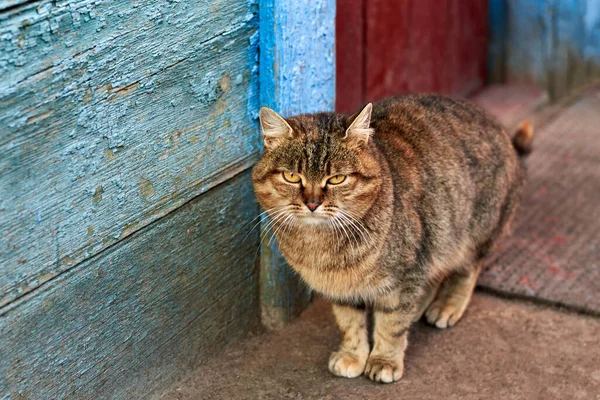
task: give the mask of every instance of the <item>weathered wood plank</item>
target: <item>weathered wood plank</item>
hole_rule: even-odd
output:
[[[549,64],[552,50],[552,27],[551,4],[535,0],[509,0],[507,4],[506,71],[506,80],[510,83],[535,83],[544,88],[548,87],[547,69]]]
[[[259,144],[255,121],[248,111],[257,109],[257,7],[244,0],[177,2],[162,0],[148,2],[71,0],[62,2],[44,0],[9,9],[0,15],[0,197],[0,266],[0,306],[5,305],[145,226],[232,175],[250,166],[258,156]]]
[[[334,0],[301,0],[290,2],[281,2],[274,0],[260,0],[260,98],[261,104],[274,108],[286,116],[301,113],[333,110],[335,98],[335,23],[336,5]]]
[[[0,11],[1,11],[18,6],[28,2],[30,2],[33,0],[0,0]]]
[[[336,6],[335,0],[302,0],[290,2],[281,2],[273,0],[261,0],[259,4],[260,22],[260,105],[268,106],[286,116],[302,113],[333,110],[335,102],[335,21]],[[274,329],[300,312],[310,298],[308,293],[288,267],[276,246],[267,244],[261,247],[261,304],[263,324]]]
[[[507,0],[506,61],[507,81],[513,83],[535,83],[547,89],[552,98],[556,99],[600,78],[600,0],[555,0],[551,1],[537,0]],[[492,42],[499,41],[497,37],[501,32],[492,31]],[[493,20],[497,15],[490,15]]]
[[[578,0],[562,0],[555,2],[553,10],[553,48],[552,65],[549,71],[549,93],[555,98],[568,94],[570,89],[580,87],[586,82],[586,64],[583,58],[583,52],[585,45],[585,29],[584,18],[586,11],[586,5],[584,1]]]
[[[95,399],[104,398],[148,398],[149,392],[166,389],[209,356],[219,353],[225,344],[240,338],[259,323],[258,276],[253,259],[259,244],[257,231],[242,242],[239,230],[256,216],[257,208],[248,171],[244,172],[67,272],[48,284],[10,304],[0,312],[0,398],[56,399],[61,398]]]

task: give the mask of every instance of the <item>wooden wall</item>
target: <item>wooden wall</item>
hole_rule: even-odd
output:
[[[512,83],[534,83],[547,89],[553,98],[559,98],[587,84],[600,81],[600,0],[490,0],[490,22],[496,28],[492,30],[491,42],[495,44],[490,50],[490,64],[493,75]]]
[[[141,398],[173,382],[229,341],[238,339],[259,325],[258,275],[256,265],[257,231],[241,242],[240,230],[258,214],[247,170],[258,157],[260,144],[255,115],[258,105],[258,5],[246,0],[180,1],[0,0],[0,389],[0,398]]]
[[[373,101],[396,94],[414,92],[435,92],[459,95],[467,95],[481,88],[485,82],[488,36],[488,0],[406,0],[402,1],[384,0],[338,0],[338,13],[336,23],[337,82],[336,109],[342,112],[352,112],[366,101]]]
[[[199,364],[260,325],[261,309],[270,311],[270,321],[286,321],[307,303],[309,296],[272,245],[259,252],[259,229],[252,230],[260,211],[252,190],[249,170],[262,149],[256,116],[261,102],[287,114],[333,109],[334,87],[334,0],[286,2],[247,0],[132,0],[0,0],[0,339],[0,399],[109,398],[152,398],[169,388]]]

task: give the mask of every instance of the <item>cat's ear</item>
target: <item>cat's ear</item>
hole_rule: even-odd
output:
[[[267,107],[262,107],[259,112],[261,128],[265,149],[271,150],[278,146],[284,142],[293,138],[292,129],[288,123],[281,116],[271,109]]]
[[[372,109],[372,103],[368,103],[358,115],[353,116],[349,119],[352,121],[346,132],[344,139],[348,142],[353,144],[362,145],[368,144],[369,141],[374,132],[370,126]]]

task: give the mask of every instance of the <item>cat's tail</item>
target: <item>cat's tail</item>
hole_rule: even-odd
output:
[[[512,139],[512,143],[520,157],[525,157],[531,153],[533,149],[532,143],[534,137],[532,124],[526,120],[521,123],[515,134]]]

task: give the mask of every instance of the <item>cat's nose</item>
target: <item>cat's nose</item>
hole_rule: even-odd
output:
[[[313,212],[323,203],[321,202],[319,202],[309,201],[311,202],[307,202],[306,205],[312,213]]]

